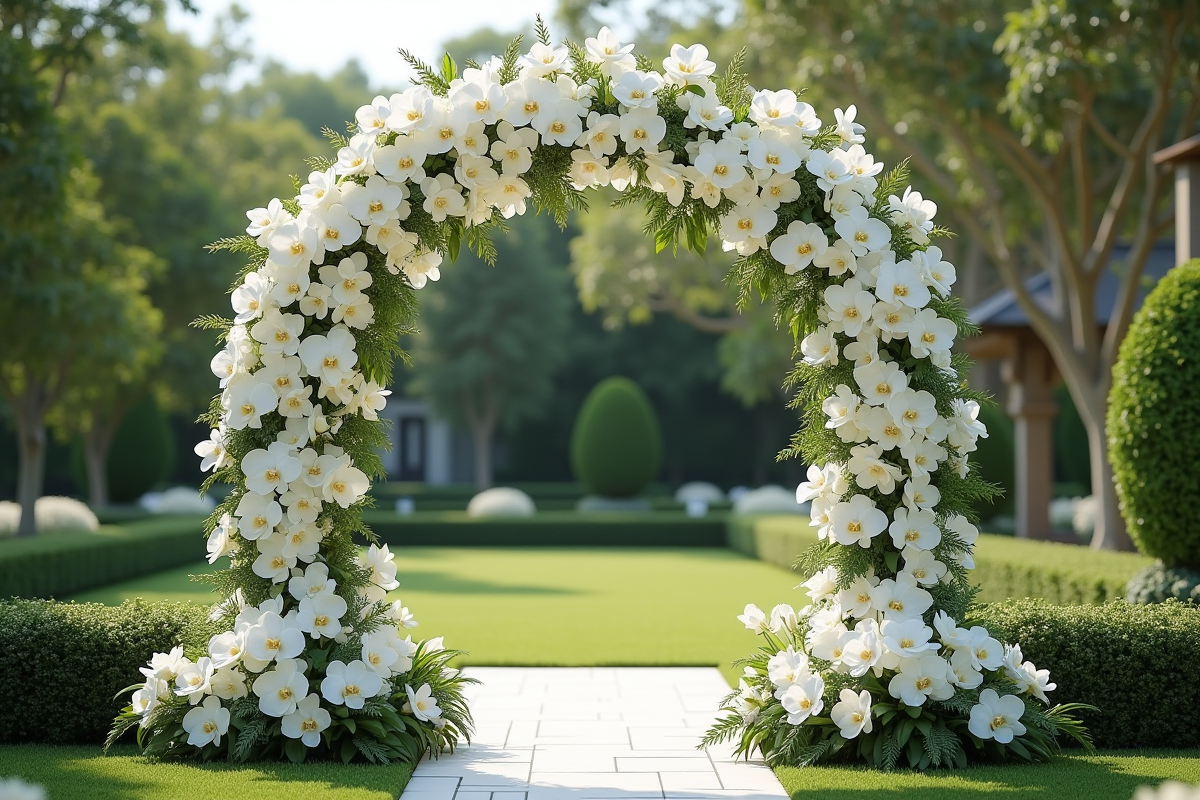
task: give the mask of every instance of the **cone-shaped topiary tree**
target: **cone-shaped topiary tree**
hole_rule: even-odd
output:
[[[652,405],[642,389],[633,381],[624,377],[611,377],[598,384],[587,397],[576,420],[571,441],[571,458],[575,475],[591,494],[612,498],[636,497],[658,476],[662,460],[662,436],[658,420]]]

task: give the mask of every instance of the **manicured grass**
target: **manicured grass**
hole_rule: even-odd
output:
[[[308,800],[395,800],[412,773],[412,766],[344,765],[330,762],[305,764],[257,763],[248,765],[155,762],[137,755],[134,746],[118,746],[106,757],[95,747],[0,746],[0,777],[16,777],[46,787],[48,800],[232,800],[274,800],[287,797]]]
[[[776,603],[804,604],[807,600],[792,573],[727,549],[509,548],[401,548],[396,550],[401,597],[422,624],[414,633],[424,636],[445,635],[448,646],[469,649],[466,664],[511,665],[719,665],[730,678],[737,674],[730,663],[754,650],[756,640],[735,618],[750,601],[768,610]],[[211,603],[207,585],[189,582],[187,575],[211,569],[201,563],[76,595],[73,599],[115,604],[132,597]]]
[[[850,767],[779,768],[776,773],[793,800],[974,800],[1010,798],[1017,800],[1084,798],[1088,800],[1129,800],[1139,785],[1156,785],[1169,778],[1200,785],[1200,751],[1108,751],[1092,757],[1079,755],[1066,756],[1045,764],[980,766],[956,772],[932,771],[923,774],[904,771],[886,773]]]

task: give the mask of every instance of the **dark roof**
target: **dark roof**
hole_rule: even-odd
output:
[[[1191,160],[1200,159],[1200,133],[1154,153],[1152,161],[1156,164],[1168,163],[1186,159]]]
[[[1011,289],[1004,289],[976,305],[970,312],[971,321],[980,326],[1009,327],[1028,327],[1028,320]],[[1113,250],[1108,269],[1099,280],[1095,296],[1095,317],[1102,325],[1106,323],[1113,310],[1121,282],[1119,276],[1123,260],[1128,252],[1128,245],[1116,245]],[[1155,244],[1147,258],[1135,303],[1135,309],[1140,306],[1146,294],[1175,264],[1174,242],[1159,242]],[[1025,285],[1036,303],[1053,316],[1057,316],[1058,311],[1050,276],[1046,273],[1040,273],[1025,280]]]

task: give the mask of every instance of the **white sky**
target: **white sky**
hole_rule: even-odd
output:
[[[293,70],[330,75],[351,58],[357,58],[372,77],[372,85],[396,85],[410,73],[396,51],[406,47],[428,62],[440,61],[442,42],[488,25],[502,32],[532,27],[535,15],[540,13],[553,30],[555,0],[243,0],[238,4],[251,15],[240,31],[248,36],[261,61],[269,58],[283,63]],[[214,20],[232,5],[232,0],[192,0],[200,13],[186,14],[174,3],[169,3],[168,24],[172,29],[185,31],[194,42],[205,42],[211,33]],[[609,24],[619,35],[628,36],[636,27],[640,12],[632,19],[614,20]],[[639,11],[651,5],[653,0],[633,0],[632,6]]]

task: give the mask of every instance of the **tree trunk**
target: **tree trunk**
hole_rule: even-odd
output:
[[[47,435],[44,419],[39,415],[34,419],[30,419],[29,409],[21,409],[16,414],[19,461],[17,500],[22,510],[17,536],[32,536],[37,533],[35,517],[35,505],[43,490]]]
[[[477,488],[481,491],[491,488],[493,484],[492,457],[492,450],[493,426],[484,424],[471,425],[474,448],[474,463]]]
[[[477,398],[469,391],[463,395],[463,406],[464,416],[471,431],[473,442],[475,475],[477,488],[482,491],[491,488],[493,484],[492,453],[492,443],[498,418],[498,409],[490,379],[484,378]]]
[[[1108,457],[1105,426],[1102,419],[1099,425],[1087,424],[1090,455],[1090,467],[1093,497],[1095,502],[1095,527],[1090,545],[1092,549],[1101,549],[1131,551],[1135,549],[1129,535],[1119,508],[1112,469]]]
[[[107,479],[107,460],[116,426],[112,421],[105,425],[97,421],[84,437],[84,457],[88,491],[88,503],[93,509],[102,508],[109,504],[109,489]]]

